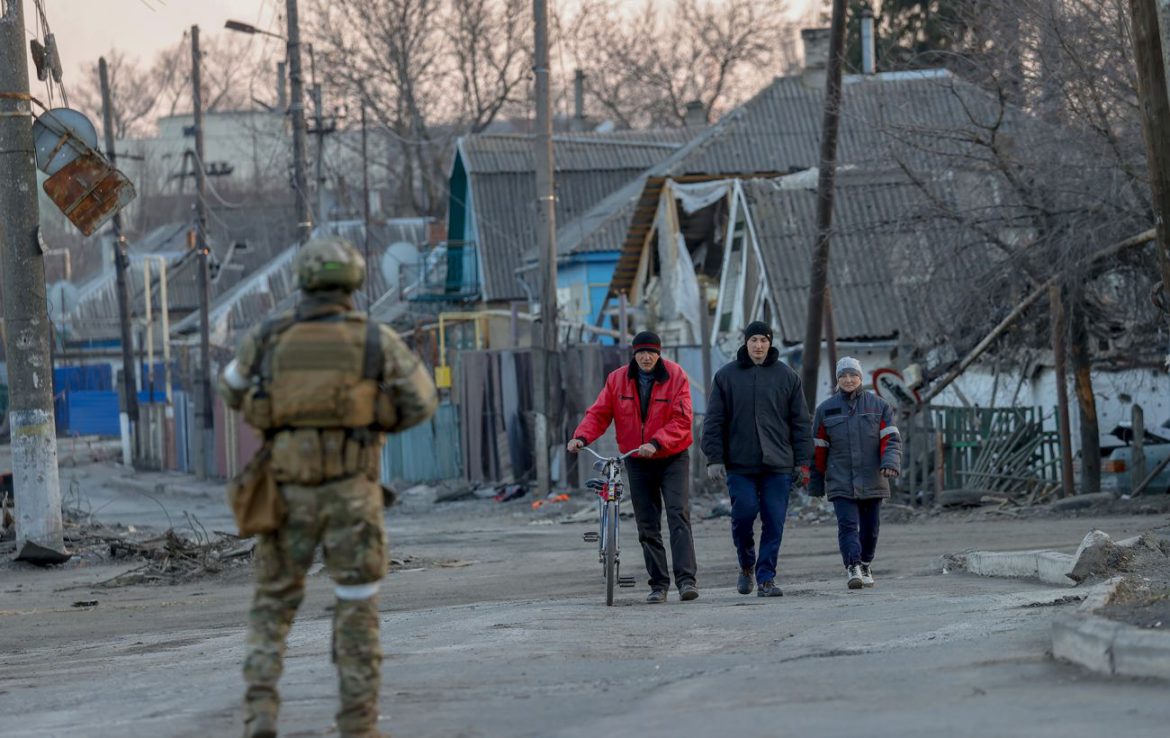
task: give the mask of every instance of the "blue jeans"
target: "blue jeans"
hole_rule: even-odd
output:
[[[732,507],[732,535],[741,569],[754,570],[758,582],[774,581],[787,510],[792,479],[791,474],[762,473],[754,474],[727,473],[727,481]],[[759,554],[757,559],[754,536],[754,522],[758,515],[762,521]]]
[[[837,517],[839,546],[844,565],[848,567],[862,562],[871,563],[875,554],[879,531],[881,498],[861,499],[837,498],[832,500]]]

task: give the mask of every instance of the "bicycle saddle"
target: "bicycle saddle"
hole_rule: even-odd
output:
[[[599,491],[605,488],[606,480],[601,478],[594,478],[586,481],[585,485],[587,488]]]

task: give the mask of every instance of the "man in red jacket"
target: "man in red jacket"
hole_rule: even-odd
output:
[[[689,448],[692,444],[692,406],[688,376],[679,365],[661,357],[661,339],[655,334],[645,330],[635,337],[631,363],[612,372],[594,404],[589,409],[566,447],[569,452],[576,453],[602,435],[613,421],[620,453],[637,449],[637,454],[627,461],[630,492],[651,589],[647,603],[662,603],[666,601],[670,580],[661,532],[661,517],[665,506],[669,529],[674,576],[680,599],[686,601],[697,599],[696,575],[697,569],[689,515],[690,501]]]

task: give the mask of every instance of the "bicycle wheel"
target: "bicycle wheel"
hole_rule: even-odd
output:
[[[614,590],[617,585],[618,572],[617,567],[617,524],[618,514],[617,505],[613,502],[607,502],[606,509],[607,515],[605,537],[605,551],[604,556],[605,560],[606,606],[612,606],[614,598]]]

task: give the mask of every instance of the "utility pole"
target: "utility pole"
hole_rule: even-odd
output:
[[[1075,494],[1072,445],[1071,444],[1071,422],[1069,416],[1069,405],[1066,362],[1066,326],[1062,288],[1058,283],[1049,286],[1051,331],[1058,405],[1059,437],[1061,456],[1062,497],[1070,497]]]
[[[1168,66],[1162,39],[1170,36],[1170,29],[1161,25],[1170,26],[1170,4],[1165,0],[1130,0],[1136,66],[1138,74],[1138,91],[1148,156],[1149,175],[1157,235],[1163,306],[1170,311],[1170,141],[1165,133],[1170,127],[1170,91],[1167,87]]]
[[[293,141],[293,187],[295,196],[298,242],[303,245],[311,237],[313,222],[308,199],[309,195],[306,179],[306,154],[304,104],[304,95],[301,60],[299,23],[297,0],[286,0],[287,30],[287,54],[289,67],[290,89],[289,114],[291,118]]]
[[[114,213],[112,220],[117,297],[119,314],[123,373],[123,389],[126,423],[125,433],[129,437],[123,439],[124,448],[135,443],[134,457],[137,457],[137,430],[139,426],[139,416],[138,401],[134,378],[135,374],[130,322],[130,309],[126,271],[128,264],[128,257],[120,210]],[[114,138],[112,98],[108,78],[108,65],[102,56],[99,60],[100,83],[103,103],[103,124],[107,158],[113,167],[117,166]]]
[[[816,389],[820,358],[821,338],[829,262],[838,132],[840,118],[842,74],[846,26],[846,0],[833,0],[828,64],[827,68],[817,193],[817,234],[811,271],[805,340],[803,345],[802,378],[808,407],[816,407]]]
[[[23,4],[19,1],[0,3],[0,173],[0,276],[2,280],[10,399],[9,415],[18,558],[55,563],[65,560],[53,398],[53,369],[51,361],[44,264],[38,236],[39,216],[30,95]]]
[[[551,489],[551,436],[560,430],[556,415],[557,393],[554,384],[557,378],[558,338],[556,293],[556,233],[551,102],[549,72],[548,21],[546,0],[534,0],[535,44],[534,72],[535,76],[536,128],[534,139],[535,176],[538,211],[537,239],[540,262],[541,284],[541,322],[542,388],[539,411],[544,420],[544,433],[537,432],[537,449],[538,489],[543,492]]]
[[[201,73],[201,55],[199,41],[199,28],[196,24],[191,30],[193,107],[195,139],[196,170],[196,247],[198,251],[198,284],[200,307],[200,362],[198,376],[197,425],[201,430],[201,437],[196,445],[196,472],[198,477],[205,478],[210,475],[214,460],[214,419],[211,389],[209,322],[209,296],[206,196],[205,158],[202,119]]]
[[[370,261],[370,204],[369,181],[368,153],[367,119],[366,100],[363,94],[360,107],[362,172],[363,212],[363,249],[368,273],[372,268]],[[368,276],[366,282],[367,304],[367,310],[373,302],[373,294],[370,286],[371,282]],[[387,291],[392,286],[386,285]]]
[[[322,110],[322,89],[320,84],[313,81],[311,94],[314,104],[314,120],[315,126],[313,132],[316,138],[315,179],[315,192],[317,200],[317,209],[315,222],[319,225],[326,223],[328,219],[327,215],[325,177],[324,172],[324,143],[326,132]]]

